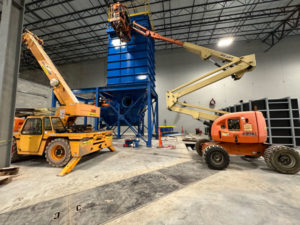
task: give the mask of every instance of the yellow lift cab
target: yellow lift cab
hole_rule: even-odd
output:
[[[94,105],[80,103],[67,84],[51,60],[42,47],[43,41],[27,30],[22,37],[23,42],[32,53],[47,76],[50,81],[50,85],[60,105],[57,109],[54,116],[47,115],[39,116],[28,116],[18,132],[14,132],[14,142],[11,155],[12,161],[16,160],[20,155],[44,155],[49,164],[55,167],[65,167],[58,175],[62,176],[70,172],[84,155],[106,148],[116,151],[112,144],[112,130],[102,131],[92,131],[92,127],[81,125],[76,125],[75,122],[78,117],[100,117],[100,108]]]

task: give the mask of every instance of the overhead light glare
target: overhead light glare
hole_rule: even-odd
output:
[[[112,40],[112,45],[115,47],[126,47],[124,46],[128,43],[124,42],[121,42],[121,40],[117,38]]]
[[[224,37],[226,38],[221,38],[218,42],[218,46],[221,47],[225,47],[229,46],[233,43],[234,39],[233,37]]]
[[[138,80],[143,80],[147,79],[147,75],[140,75],[138,76],[137,77]]]
[[[115,46],[113,47],[120,46],[121,42],[120,43],[120,39],[113,39],[112,41],[112,45]]]

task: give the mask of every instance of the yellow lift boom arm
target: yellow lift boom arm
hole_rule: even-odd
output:
[[[190,43],[184,42],[182,46],[189,51],[199,55],[204,60],[210,59],[215,64],[220,67],[180,86],[171,90],[167,91],[166,98],[167,96],[167,108],[170,110],[185,114],[190,115],[195,119],[200,119],[200,118],[213,121],[220,116],[210,113],[204,112],[202,111],[214,112],[224,114],[228,112],[213,109],[206,107],[197,106],[178,101],[182,97],[193,92],[216,82],[230,76],[235,80],[239,79],[247,72],[251,71],[255,68],[256,64],[255,55],[253,54],[241,57],[237,57],[221,52]],[[221,59],[225,64],[221,66],[212,60],[214,58]],[[178,105],[183,106],[185,107],[179,107]]]
[[[34,34],[29,31],[25,31],[22,37],[22,41],[26,46],[30,50],[45,73],[50,81],[50,85],[53,89],[53,91],[61,106],[56,110],[56,116],[60,116],[64,123],[70,125],[75,122],[76,117],[81,116],[96,117],[100,117],[100,108],[93,105],[91,105],[80,103],[67,84],[60,73],[55,66],[52,61],[42,47],[43,41]]]

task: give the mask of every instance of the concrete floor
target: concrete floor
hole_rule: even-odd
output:
[[[163,142],[165,145],[172,144],[176,145],[176,150],[139,147],[138,149],[122,148],[122,141],[116,141],[117,152],[102,151],[86,157],[76,166],[73,172],[64,177],[54,176],[61,170],[49,166],[43,158],[36,157],[16,163],[20,168],[20,174],[10,183],[0,187],[0,224],[73,224],[159,224],[246,224],[252,225],[259,224],[300,224],[300,174],[292,175],[284,175],[269,170],[262,159],[245,161],[239,157],[231,157],[231,163],[228,169],[221,171],[210,170],[195,152],[187,150],[179,138]],[[156,141],[153,146],[158,146]]]

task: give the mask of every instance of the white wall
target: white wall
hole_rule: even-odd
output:
[[[68,64],[57,67],[59,71],[62,75],[65,80],[72,89],[93,87],[100,86],[106,86],[106,58],[99,59],[90,61],[85,61],[80,63]],[[27,80],[49,86],[49,80],[41,69],[35,70],[26,70],[20,72],[20,77]]]
[[[246,73],[242,79],[238,81],[233,81],[230,77],[210,86],[204,88],[181,99],[191,103],[204,106],[208,106],[212,97],[216,100],[216,108],[220,108],[231,105],[236,104],[241,100],[247,101],[262,98],[278,98],[290,96],[300,98],[300,36],[294,36],[283,40],[266,53],[263,51],[267,48],[261,41],[235,42],[232,46],[223,49],[219,49],[215,46],[207,46],[236,56],[240,56],[254,53],[256,54],[257,68],[252,72]],[[187,52],[182,49],[174,49],[172,50],[164,50],[156,52],[156,89],[159,95],[159,102],[160,124],[164,126],[164,120],[166,120],[168,125],[176,125],[179,132],[182,125],[188,132],[194,132],[195,128],[199,127],[203,129],[202,123],[194,120],[190,116],[182,115],[168,111],[165,106],[165,94],[168,89],[172,89],[186,82],[191,80],[204,73],[217,68],[209,62],[203,62],[197,55]],[[59,68],[71,88],[89,87],[102,86],[106,86],[106,58],[102,59],[61,66]],[[48,81],[42,71],[23,71],[20,76],[23,78],[48,85]]]
[[[28,81],[20,78],[18,80],[17,89],[16,108],[46,108],[51,106],[51,96],[52,96],[50,88],[46,86]]]

